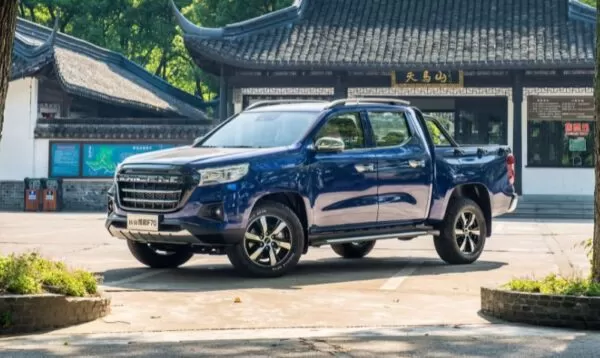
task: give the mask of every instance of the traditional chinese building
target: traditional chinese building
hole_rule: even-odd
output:
[[[519,209],[520,214],[559,215],[590,216],[594,189],[593,156],[593,79],[595,60],[595,9],[573,0],[514,0],[510,1],[434,0],[296,0],[290,7],[256,18],[218,28],[204,28],[191,23],[173,6],[178,23],[184,34],[186,46],[198,67],[221,77],[222,119],[257,100],[294,98],[331,99],[345,97],[391,96],[406,99],[424,111],[444,119],[455,138],[462,144],[509,144],[517,157],[517,189],[524,199]]]
[[[212,121],[206,116],[207,104],[200,99],[172,86],[121,55],[23,19],[18,19],[14,45],[12,69],[5,112],[4,132],[0,147],[0,209],[24,209],[25,178],[63,178],[64,210],[100,210],[104,208],[106,191],[111,183],[115,166],[127,156],[137,153],[191,143],[193,139],[203,134],[212,126]]]

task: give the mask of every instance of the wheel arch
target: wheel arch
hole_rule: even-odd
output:
[[[310,227],[312,220],[309,210],[309,205],[307,205],[307,199],[297,192],[291,191],[276,191],[265,193],[257,198],[254,202],[249,212],[253,211],[255,207],[265,202],[277,202],[287,206],[297,215],[301,223],[304,234],[304,253],[306,253],[308,249],[308,228]],[[246,218],[244,222],[248,222]]]
[[[447,211],[453,201],[459,198],[467,198],[473,200],[481,209],[485,218],[487,231],[485,236],[490,237],[492,233],[492,216],[491,199],[490,194],[486,186],[480,183],[467,183],[456,186],[452,192],[446,205],[445,212]]]

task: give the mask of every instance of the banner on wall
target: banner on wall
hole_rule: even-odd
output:
[[[127,158],[133,155],[172,148],[182,144],[158,143],[95,143],[67,142],[57,143],[55,142],[50,144],[50,153],[49,176],[53,177],[74,178],[80,177],[101,178],[113,177],[116,167]]]
[[[51,160],[50,167],[50,177],[74,177],[79,175],[80,165],[80,143],[52,143],[50,151]]]
[[[117,166],[127,158],[133,155],[175,147],[171,144],[110,144],[100,143],[98,144],[84,144],[83,149],[83,160],[82,177],[109,177],[113,176]]]

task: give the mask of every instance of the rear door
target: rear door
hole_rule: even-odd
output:
[[[426,219],[429,211],[433,177],[433,163],[426,143],[417,132],[416,121],[411,119],[409,111],[387,110],[368,110],[367,116],[374,147],[372,151],[377,161],[378,199],[379,204],[378,215],[378,223],[399,223],[420,222]]]

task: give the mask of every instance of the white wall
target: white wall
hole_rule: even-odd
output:
[[[0,180],[22,180],[26,177],[31,177],[35,175],[36,158],[34,140],[34,131],[37,119],[38,87],[38,81],[34,78],[26,78],[10,82],[8,92],[4,116],[4,122],[3,137],[0,143]]]
[[[594,195],[594,168],[527,168],[527,96],[572,96],[577,97],[593,95],[593,88],[525,88],[522,106],[522,154],[521,163],[523,163],[523,195]]]

